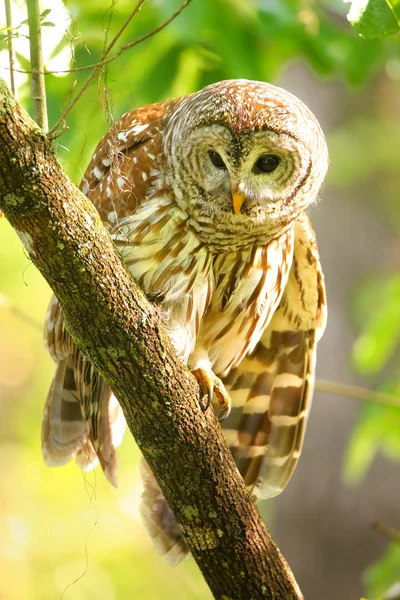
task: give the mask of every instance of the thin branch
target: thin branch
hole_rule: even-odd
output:
[[[372,529],[379,533],[391,541],[393,541],[399,544],[400,544],[400,532],[392,528],[391,528],[380,522],[376,522],[372,524]]]
[[[117,56],[122,53],[122,52],[135,46],[156,34],[166,27],[170,23],[188,6],[191,0],[185,0],[178,10],[174,13],[165,21],[159,26],[155,29],[139,38],[121,47],[120,53],[115,56]]]
[[[400,408],[400,398],[387,393],[379,392],[358,386],[333,382],[325,380],[317,379],[315,383],[315,390],[321,392],[343,396],[374,403],[382,405]]]
[[[44,131],[48,130],[47,104],[46,99],[45,81],[44,77],[42,49],[41,22],[39,4],[39,0],[27,0],[30,52],[30,58],[32,70],[32,74],[31,81],[33,109],[34,118],[39,125]]]
[[[12,23],[11,0],[4,0],[5,4],[6,21],[7,31],[8,45],[9,61],[10,79],[11,89],[14,94],[16,94],[15,82],[14,78],[15,66],[15,62],[13,45],[12,30]]]
[[[177,17],[192,0],[185,0],[178,10],[159,26],[150,32],[131,42],[122,46],[118,52],[112,57],[106,58],[106,57],[128,24],[138,11],[145,0],[139,0],[138,4],[133,12],[116,35],[110,44],[103,53],[102,58],[99,62],[92,65],[61,71],[48,71],[44,74],[57,73],[71,73],[93,68],[94,70],[88,78],[81,89],[73,99],[56,123],[51,129],[48,136],[52,139],[56,137],[55,133],[58,128],[65,120],[75,105],[90,85],[103,66],[113,61],[123,53],[153,36],[163,29]]]
[[[137,5],[128,17],[123,25],[106,48],[104,51],[103,56],[107,56],[114,46],[126,28],[132,20],[138,13],[146,0],[138,0]]]

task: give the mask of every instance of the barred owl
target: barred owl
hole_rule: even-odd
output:
[[[303,103],[288,92],[266,83],[243,80],[222,81],[191,95],[137,109],[123,115],[110,132],[100,141],[81,183],[81,190],[92,200],[121,255],[147,294],[161,302],[164,326],[180,359],[193,371],[209,401],[214,400],[227,441],[240,472],[254,499],[271,497],[281,492],[294,470],[300,454],[312,395],[317,342],[324,331],[326,319],[325,291],[314,232],[304,211],[316,198],[328,167],[328,156],[324,136],[315,117]],[[120,407],[107,384],[75,346],[64,327],[63,313],[56,297],[52,298],[46,321],[45,340],[57,367],[45,406],[42,431],[42,450],[47,465],[62,465],[74,457],[82,469],[90,470],[99,462],[107,478],[116,485],[117,458],[115,448],[122,439],[124,420]],[[158,550],[173,564],[177,564],[188,552],[172,514],[147,464],[143,462],[144,489],[141,512],[146,526]]]

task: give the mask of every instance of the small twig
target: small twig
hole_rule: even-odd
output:
[[[6,22],[7,29],[8,47],[9,59],[10,81],[11,89],[14,95],[16,95],[15,82],[14,78],[15,64],[13,44],[12,33],[12,19],[11,4],[10,0],[5,0],[5,4]]]
[[[390,0],[386,0],[386,3],[390,9],[395,19],[398,26],[400,26],[400,9],[397,1]]]
[[[30,57],[32,72],[31,82],[32,90],[32,98],[34,119],[43,130],[47,132],[48,128],[47,107],[46,99],[45,82],[43,72],[42,39],[41,36],[41,24],[39,4],[39,0],[27,0],[30,52]]]
[[[165,21],[159,26],[150,32],[146,34],[134,41],[124,45],[120,48],[120,53],[135,46],[156,34],[163,29],[177,17],[186,7],[192,0],[185,0],[181,6]]]
[[[69,130],[69,126],[66,125],[66,126],[61,129],[58,131],[57,131],[51,135],[51,138],[53,141],[59,137],[60,137]]]
[[[69,114],[77,102],[92,82],[102,67],[110,62],[114,60],[127,50],[132,48],[153,36],[163,29],[170,23],[184,10],[191,0],[185,0],[181,6],[165,21],[159,26],[150,32],[131,42],[122,46],[114,56],[107,58],[105,57],[109,52],[134,15],[131,14],[127,21],[111,42],[104,52],[101,60],[97,63],[90,65],[62,71],[46,71],[45,74],[56,73],[71,73],[88,69],[94,69],[79,92],[71,102],[63,114],[49,132],[49,136],[54,140],[56,130]],[[146,0],[142,0],[138,10],[139,10],[141,5]],[[139,7],[137,6],[135,10]]]
[[[137,4],[136,6],[120,29],[114,37],[110,43],[105,49],[103,55],[105,58],[108,54],[112,49],[126,28],[132,20],[138,13],[146,0],[138,0]]]
[[[339,395],[383,405],[400,408],[400,398],[392,395],[365,388],[358,386],[339,383],[318,379],[315,383],[315,390],[321,392]]]
[[[385,537],[391,541],[393,541],[400,544],[400,532],[394,529],[389,527],[382,523],[378,521],[379,522],[376,522],[371,525],[372,529],[381,534]]]

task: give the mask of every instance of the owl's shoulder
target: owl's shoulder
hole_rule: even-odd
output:
[[[81,190],[89,197],[98,210],[103,221],[110,225],[135,211],[139,205],[160,182],[164,168],[163,145],[163,134],[167,123],[181,99],[144,106],[123,114],[110,130],[100,141],[86,170],[80,186]]]

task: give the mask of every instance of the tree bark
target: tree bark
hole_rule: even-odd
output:
[[[161,326],[157,307],[150,304],[121,261],[93,205],[72,183],[57,163],[51,144],[44,133],[18,105],[5,83],[0,80],[0,208],[19,236],[32,261],[44,276],[61,302],[69,331],[77,345],[92,362],[112,388],[122,407],[130,430],[151,468],[180,526],[186,541],[216,599],[248,600],[252,599],[297,600],[303,598],[289,567],[271,538],[239,475],[212,410],[201,411],[198,384],[185,365],[178,361]]]

